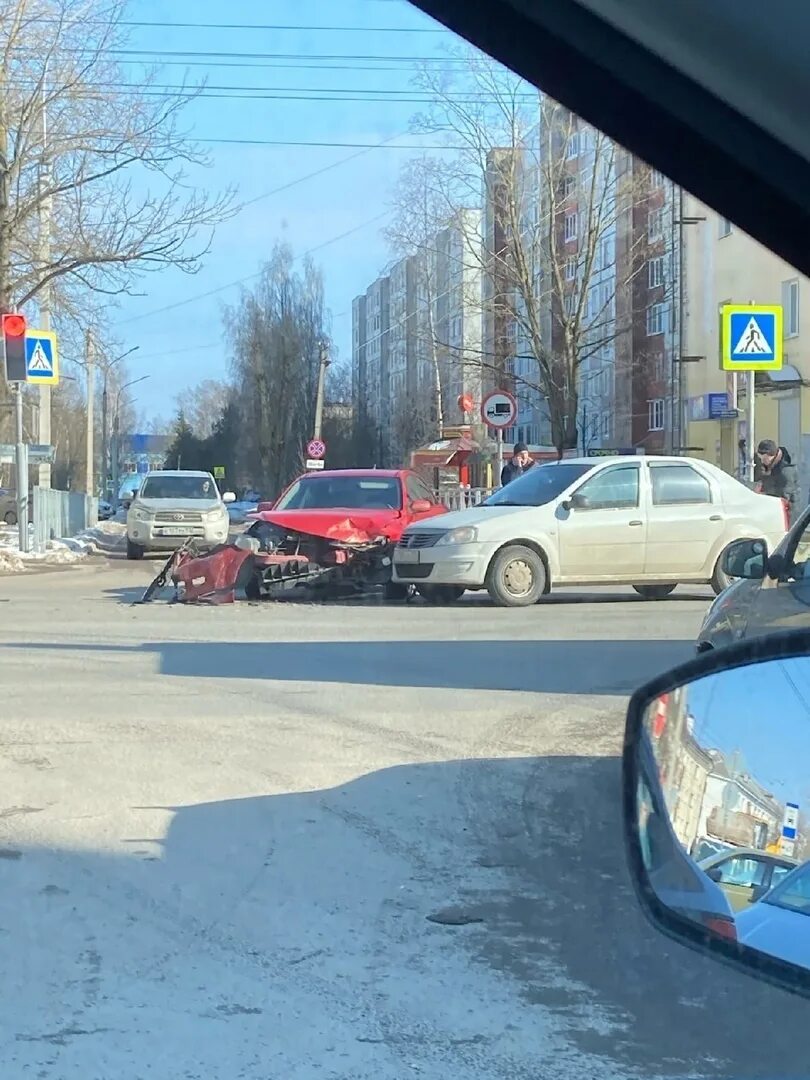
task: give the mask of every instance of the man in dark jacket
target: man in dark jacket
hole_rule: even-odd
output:
[[[791,456],[786,448],[779,446],[772,439],[765,439],[759,442],[757,450],[758,464],[755,469],[754,479],[758,490],[764,494],[785,499],[789,502],[791,519],[793,517],[798,491],[796,468],[792,463]]]
[[[501,475],[501,486],[504,487],[513,480],[522,475],[535,464],[529,453],[528,448],[525,443],[517,442],[514,447],[511,459],[504,465]]]

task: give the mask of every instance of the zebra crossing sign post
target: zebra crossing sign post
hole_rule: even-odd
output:
[[[59,381],[59,375],[57,337],[54,332],[41,330],[27,329],[26,334],[26,380],[28,384],[37,385],[56,385]]]
[[[783,310],[781,306],[746,305],[724,305],[722,309],[722,368],[727,371],[745,371],[780,370],[783,365]]]
[[[780,370],[783,365],[783,309],[780,305],[730,304],[721,308],[721,360],[724,371],[746,372],[746,402],[747,424],[745,455],[746,459],[746,480],[753,486],[756,466],[755,409],[755,373],[759,371]]]

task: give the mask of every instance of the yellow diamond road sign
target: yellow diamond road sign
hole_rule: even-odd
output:
[[[777,305],[732,305],[723,305],[721,313],[722,368],[727,371],[747,371],[780,370],[783,365],[783,308]]]

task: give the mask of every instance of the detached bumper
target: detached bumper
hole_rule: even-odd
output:
[[[441,585],[457,585],[473,589],[483,587],[488,567],[492,557],[499,545],[491,543],[475,543],[462,545],[433,547],[425,549],[395,549],[393,561],[393,581],[403,584],[427,583]]]

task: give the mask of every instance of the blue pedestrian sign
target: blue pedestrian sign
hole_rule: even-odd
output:
[[[775,370],[781,369],[783,362],[783,310],[781,306],[771,305],[724,305],[721,312],[722,366],[724,370],[746,371]]]
[[[26,333],[26,367],[27,381],[30,384],[56,385],[59,381],[58,352],[56,334],[50,331],[28,329]]]

